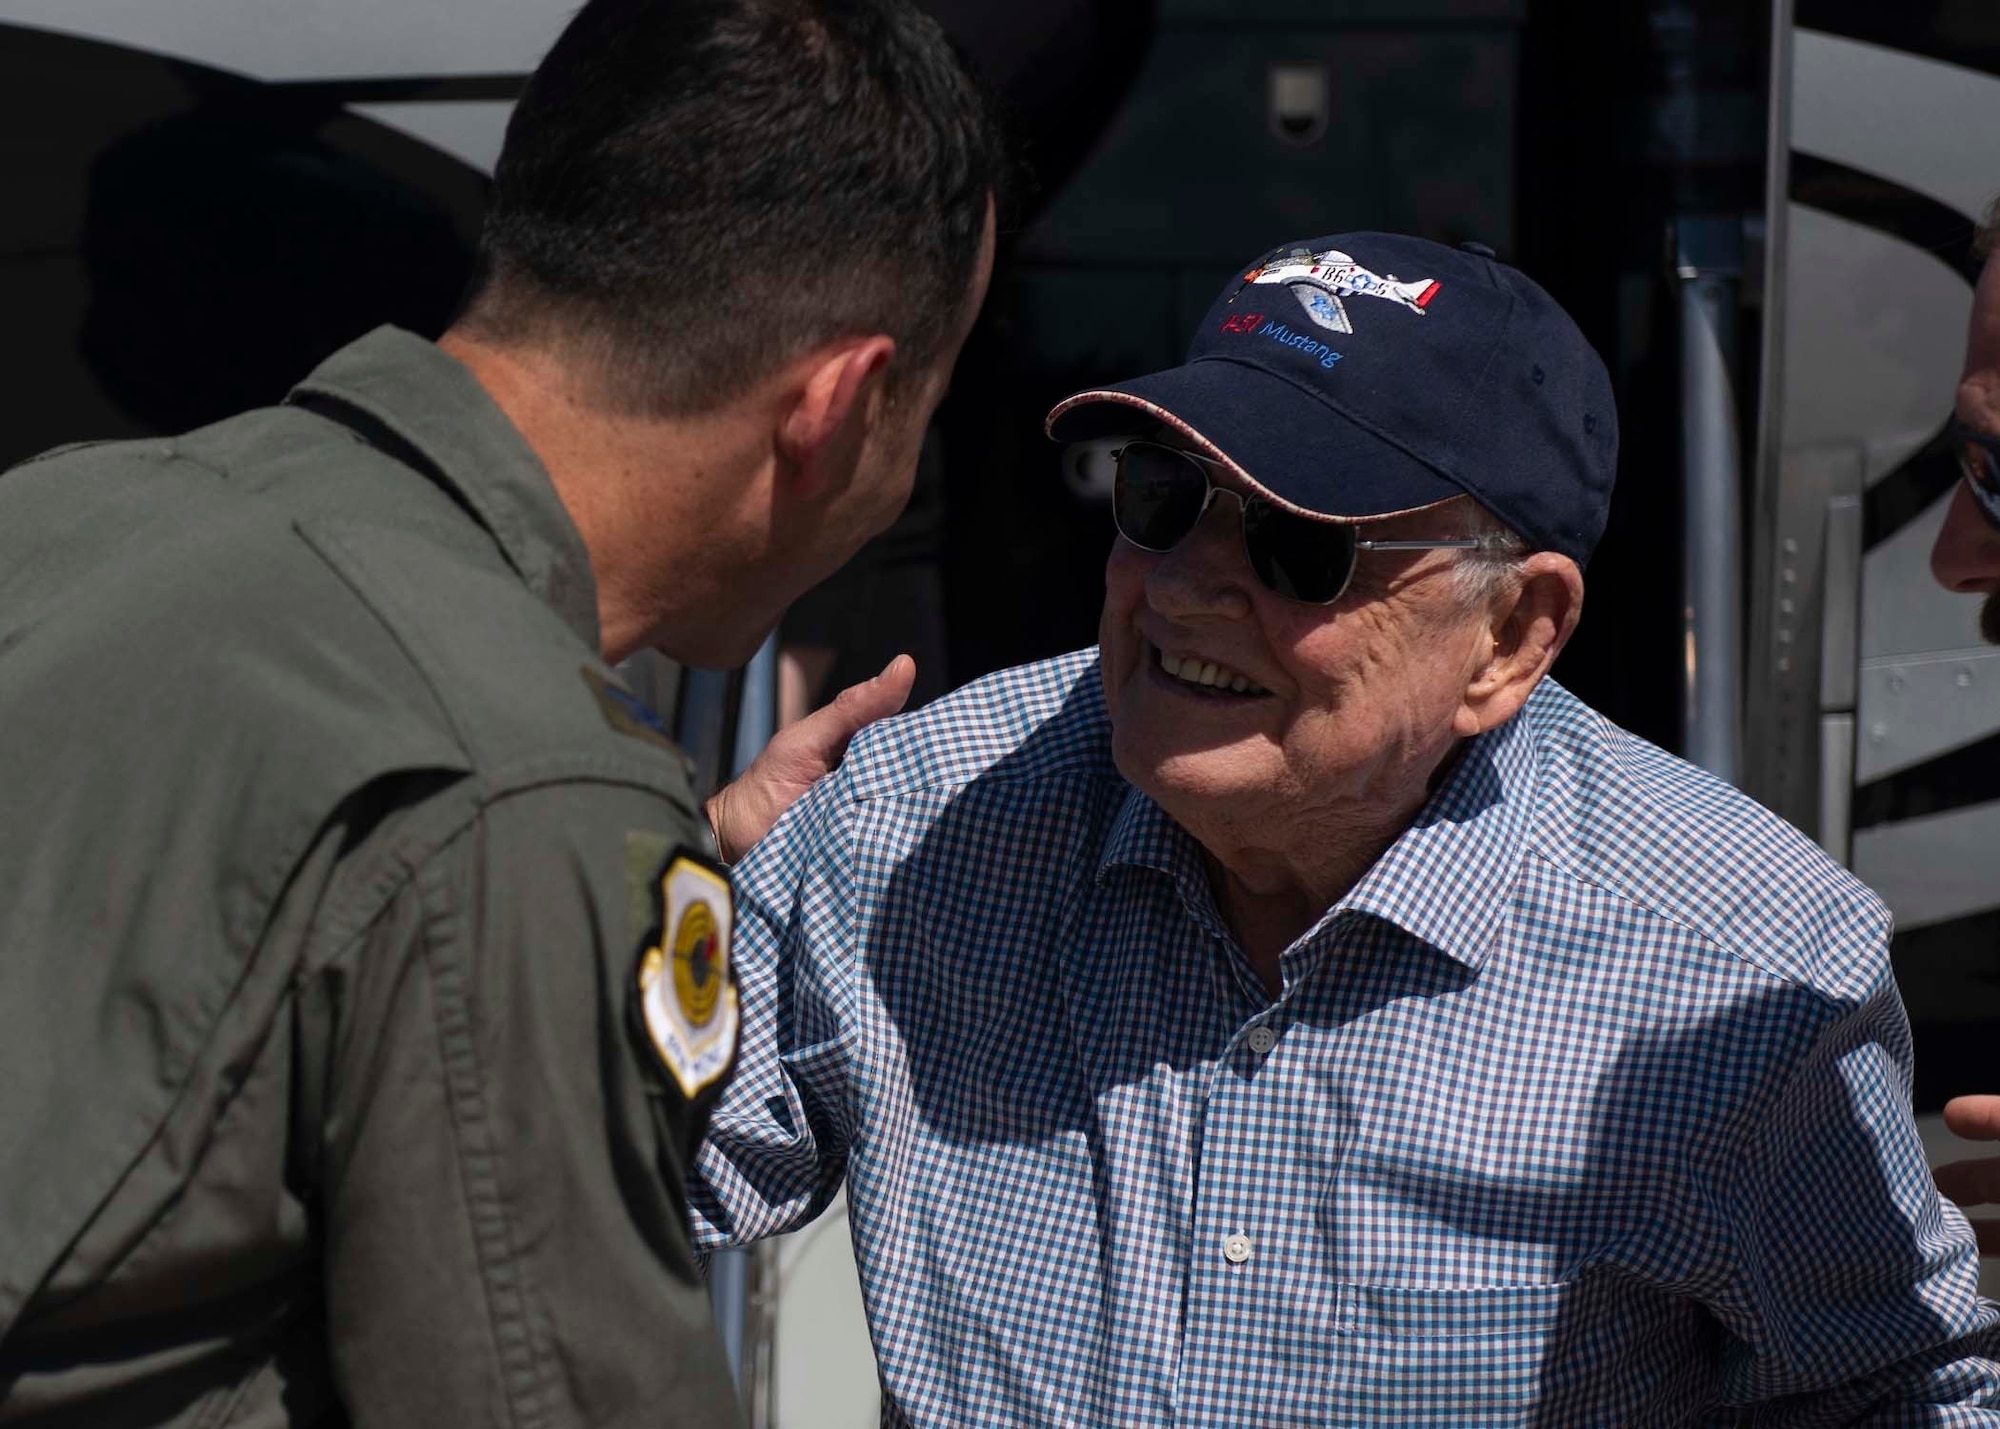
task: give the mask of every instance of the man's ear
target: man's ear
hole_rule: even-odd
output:
[[[896,352],[894,339],[878,334],[841,340],[806,355],[795,362],[776,436],[777,452],[801,495],[814,495],[841,482],[851,473],[882,402],[887,372]]]
[[[1576,628],[1583,605],[1583,574],[1571,558],[1552,552],[1537,552],[1519,564],[1516,578],[1487,614],[1486,633],[1491,641],[1490,654],[1469,680],[1454,727],[1463,738],[1503,724],[1521,708],[1548,671]]]

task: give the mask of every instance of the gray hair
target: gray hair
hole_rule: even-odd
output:
[[[2000,197],[1996,197],[1988,206],[1976,227],[1971,250],[1974,258],[1985,259],[2000,249]]]
[[[1459,598],[1469,610],[1491,604],[1517,577],[1521,564],[1531,552],[1528,542],[1485,506],[1472,501],[1462,524],[1463,534],[1482,538],[1481,546],[1461,551],[1450,572]]]

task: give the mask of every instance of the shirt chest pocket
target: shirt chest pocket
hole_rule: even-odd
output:
[[[1439,1289],[1343,1284],[1336,1289],[1331,1398],[1339,1410],[1333,1422],[1346,1426],[1478,1425],[1482,1429],[1531,1423],[1541,1394],[1545,1354],[1553,1341],[1568,1289],[1563,1284]]]

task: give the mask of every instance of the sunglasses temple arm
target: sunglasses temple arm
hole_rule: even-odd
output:
[[[1357,540],[1355,544],[1357,550],[1388,551],[1439,549],[1475,549],[1488,544],[1484,538],[1473,537],[1442,540]]]

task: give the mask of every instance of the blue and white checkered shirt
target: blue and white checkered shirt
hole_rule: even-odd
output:
[[[691,1194],[705,1244],[745,1242],[806,1223],[846,1180],[864,1294],[893,1424],[1098,1426],[1999,1424],[2000,1368],[1975,1354],[1997,1311],[1975,1295],[1976,1253],[1964,1219],[1934,1194],[1909,1110],[1910,1050],[1878,902],[1790,828],[1734,791],[1612,726],[1551,683],[1511,723],[1472,742],[1416,822],[1282,960],[1283,995],[1270,1001],[1213,905],[1197,846],[1113,768],[1094,651],[991,677],[915,715],[875,727],[739,867],[735,950],[749,1022]]]

